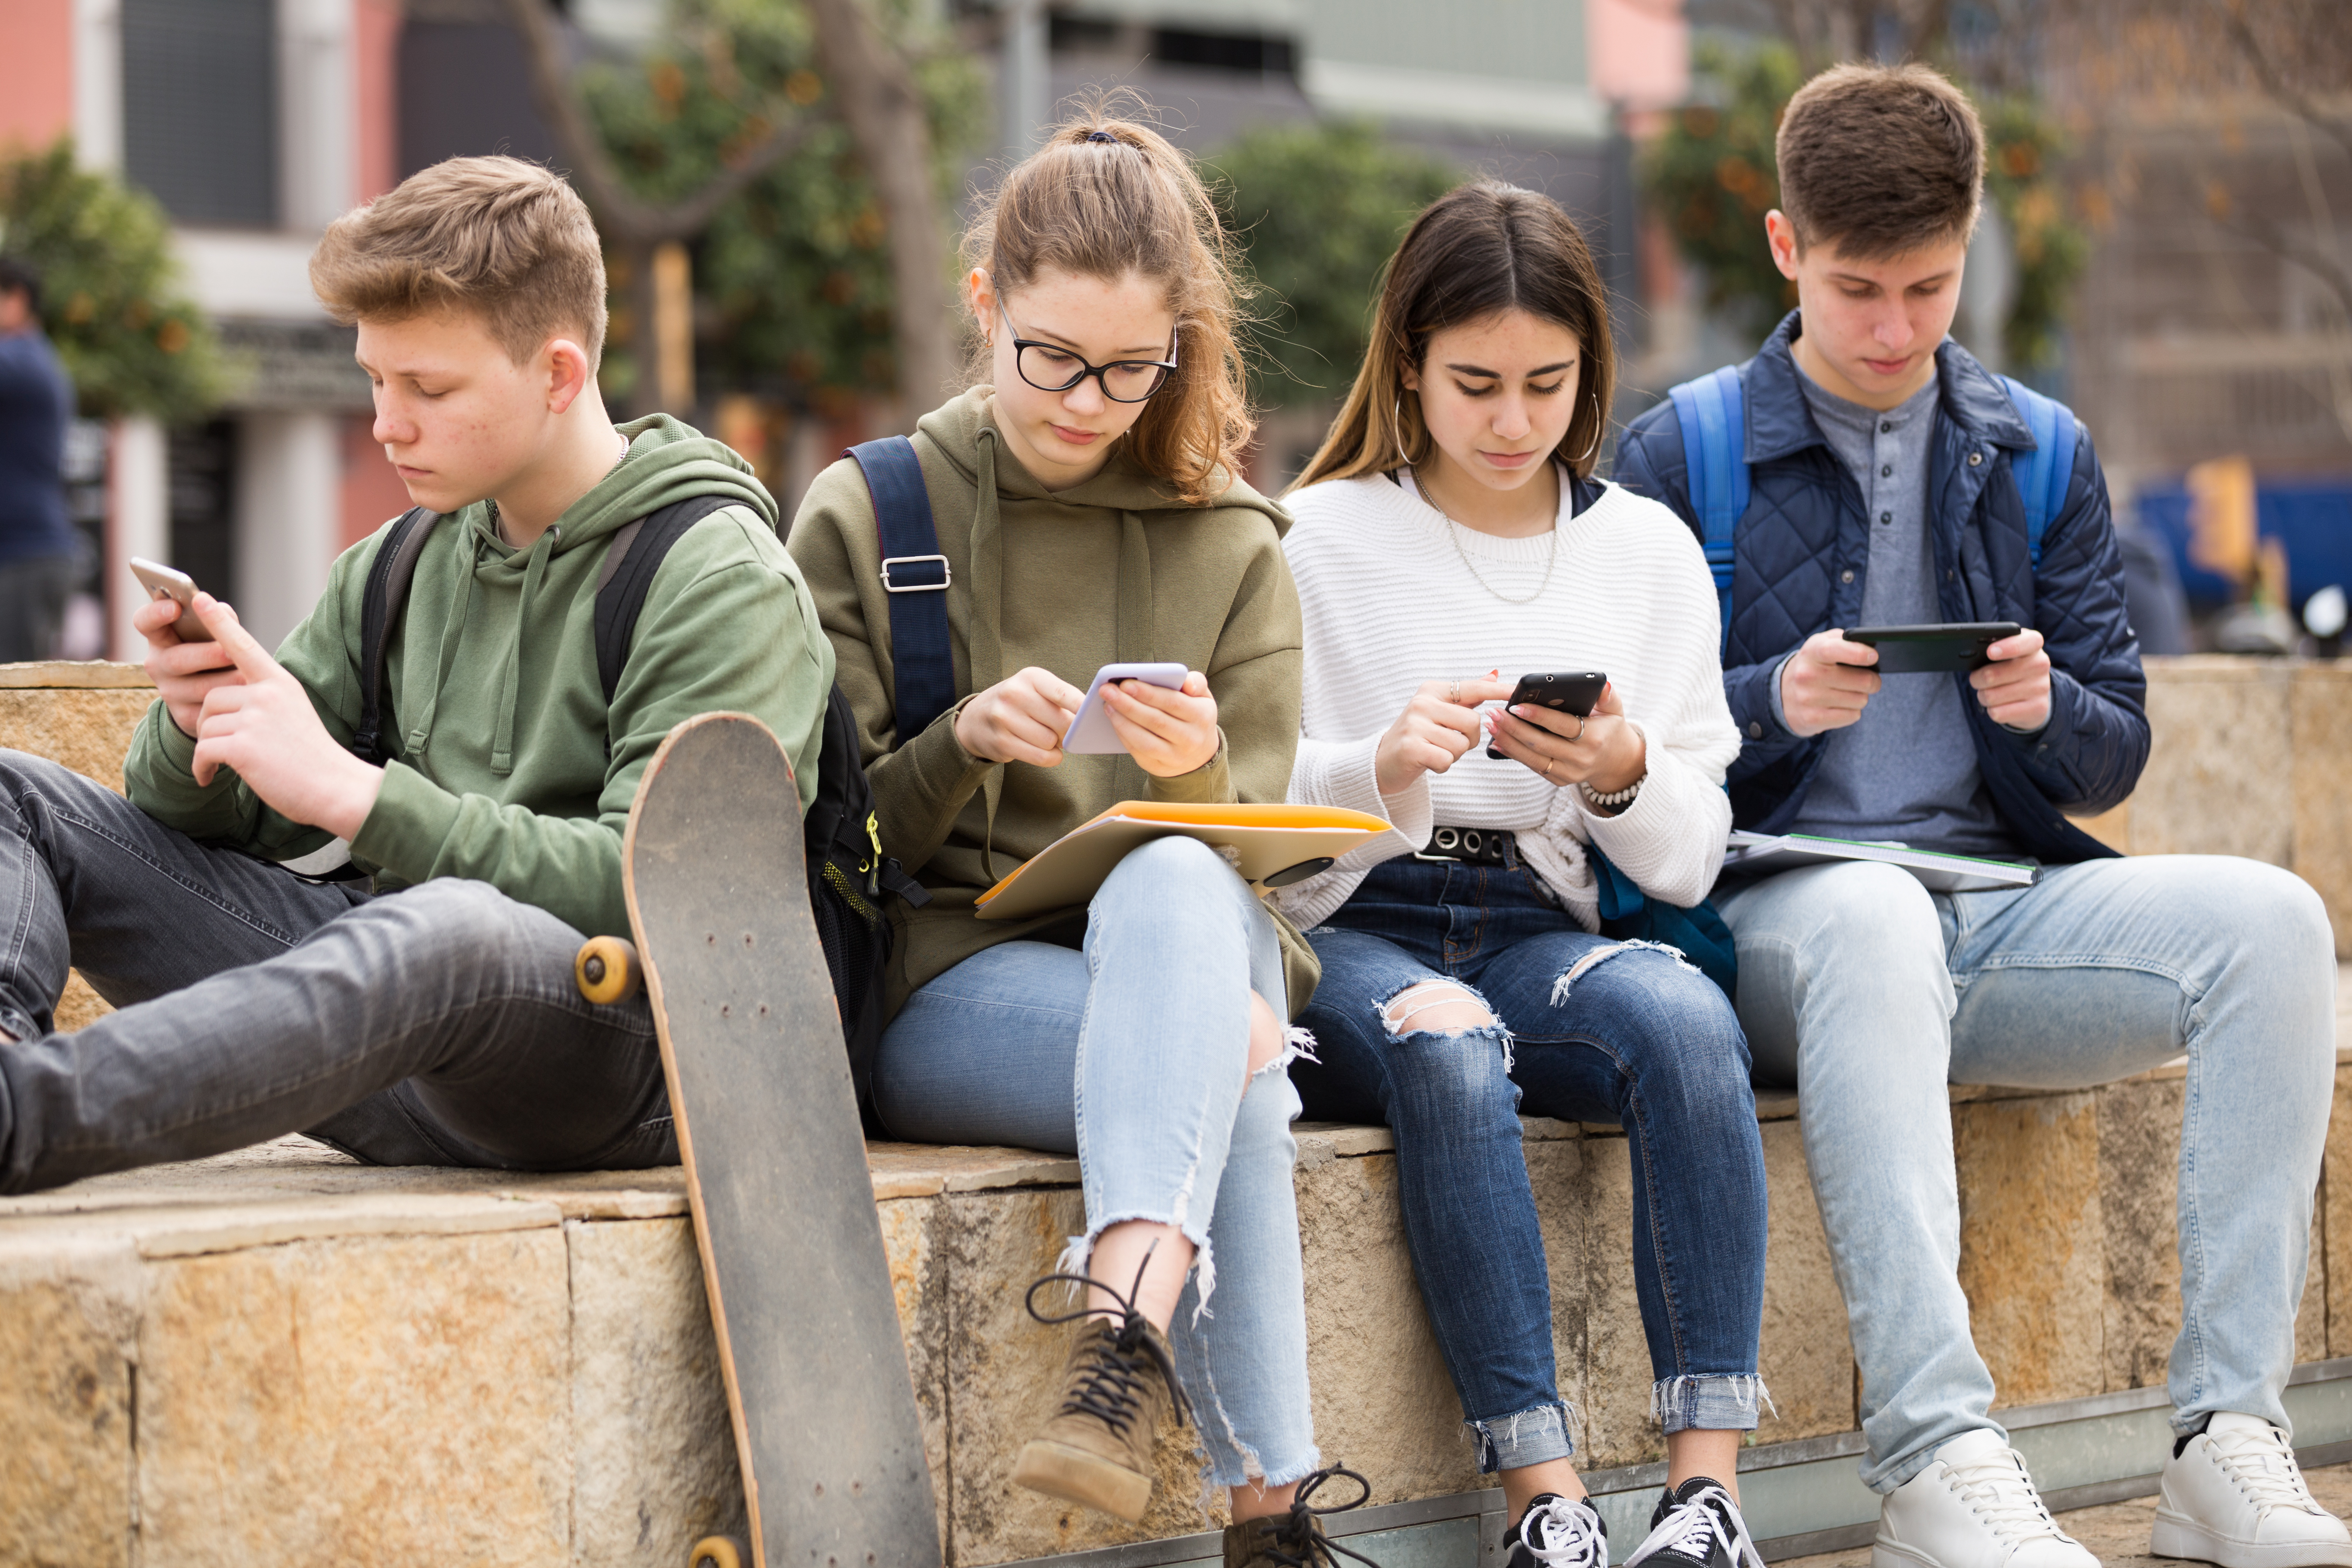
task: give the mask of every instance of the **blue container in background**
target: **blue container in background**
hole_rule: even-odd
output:
[[[2297,616],[2308,595],[2333,584],[2352,594],[2352,479],[2257,479],[2257,535],[2280,540],[2287,558],[2289,595]],[[2136,507],[2140,524],[2169,549],[2188,599],[2199,608],[2212,608],[2235,597],[2229,581],[2193,563],[2189,556],[2189,497],[2183,482],[2143,487]]]

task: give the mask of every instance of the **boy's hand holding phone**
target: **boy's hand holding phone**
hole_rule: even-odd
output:
[[[2050,659],[2043,647],[2044,638],[2039,631],[2029,628],[1988,646],[1986,652],[1991,662],[1969,673],[1969,679],[1979,702],[1994,721],[2012,730],[2030,732],[2042,729],[2051,718]]]
[[[193,641],[183,639],[174,627],[181,616],[181,605],[169,598],[153,598],[138,608],[131,622],[149,645],[143,666],[165,704],[172,719],[183,732],[193,736],[200,724],[203,704],[209,692],[219,686],[240,684],[244,679],[219,645],[208,637]]]
[[[230,767],[269,807],[293,821],[325,830],[348,841],[356,836],[378,797],[383,773],[335,742],[326,730],[302,685],[245,630],[230,606],[199,592],[193,607],[214,638],[214,644],[180,645],[193,648],[214,647],[231,661],[235,680],[217,681],[206,688],[194,728],[181,727],[197,739],[192,771],[198,785],[210,785],[221,766]],[[150,664],[175,650],[161,647],[150,656]],[[159,609],[160,602],[142,608],[142,617]]]
[[[1782,710],[1789,730],[1801,738],[1856,723],[1868,700],[1881,689],[1883,679],[1873,668],[1879,660],[1879,651],[1870,645],[1847,642],[1839,627],[1811,635],[1783,664],[1779,676]]]
[[[1478,705],[1510,696],[1513,687],[1492,673],[1489,677],[1423,682],[1396,721],[1381,735],[1375,752],[1376,784],[1382,796],[1399,795],[1427,773],[1445,773],[1478,740],[1483,725]]]
[[[1646,747],[1641,731],[1625,721],[1623,704],[1612,684],[1604,687],[1590,715],[1580,720],[1574,714],[1521,702],[1485,715],[1493,748],[1538,773],[1556,787],[1582,783],[1601,794],[1612,794],[1639,781],[1646,773]]]

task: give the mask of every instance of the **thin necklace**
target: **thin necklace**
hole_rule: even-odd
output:
[[[1495,589],[1480,574],[1462,546],[1456,530],[1463,528],[1438,506],[1415,470],[1411,468],[1421,499],[1441,516],[1447,525],[1447,536],[1466,571],[1490,595],[1507,605],[1523,605],[1539,600],[1547,590],[1557,562],[1559,531],[1556,521],[1550,532],[1551,544],[1543,578],[1531,595],[1521,598],[1512,598]]]

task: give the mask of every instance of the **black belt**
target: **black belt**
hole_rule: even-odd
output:
[[[1481,865],[1505,866],[1517,864],[1514,836],[1510,831],[1442,826],[1435,829],[1429,843],[1414,858],[1423,860],[1445,860]]]

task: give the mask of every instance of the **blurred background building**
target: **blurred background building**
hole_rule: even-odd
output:
[[[2273,641],[2315,591],[2352,579],[2352,34],[2316,0],[859,0],[919,110],[895,127],[856,122],[839,92],[838,0],[9,0],[0,10],[0,165],[71,138],[72,160],[160,203],[184,292],[224,368],[210,391],[141,413],[136,390],[85,391],[76,497],[100,566],[69,651],[129,653],[126,555],[163,556],[230,595],[264,637],[282,635],[309,606],[334,554],[406,505],[369,431],[367,384],[308,289],[304,263],[325,221],[445,156],[499,151],[550,162],[579,180],[611,242],[614,317],[603,382],[619,411],[667,407],[738,446],[791,509],[809,477],[851,439],[901,426],[938,401],[964,335],[946,290],[960,215],[1075,94],[1123,87],[1217,175],[1260,282],[1257,391],[1267,410],[1252,478],[1277,489],[1311,451],[1354,370],[1372,277],[1412,209],[1469,173],[1545,189],[1583,223],[1612,288],[1628,417],[1683,377],[1748,353],[1788,301],[1763,248],[1773,115],[1803,74],[1839,57],[1929,58],[1971,86],[1994,130],[1991,195],[1956,333],[1983,358],[2074,403],[2100,445],[2123,516],[2200,603],[2209,642],[2225,613],[2255,612]],[[930,214],[870,172],[911,162],[932,172]],[[53,333],[77,331],[71,293],[52,300]]]

